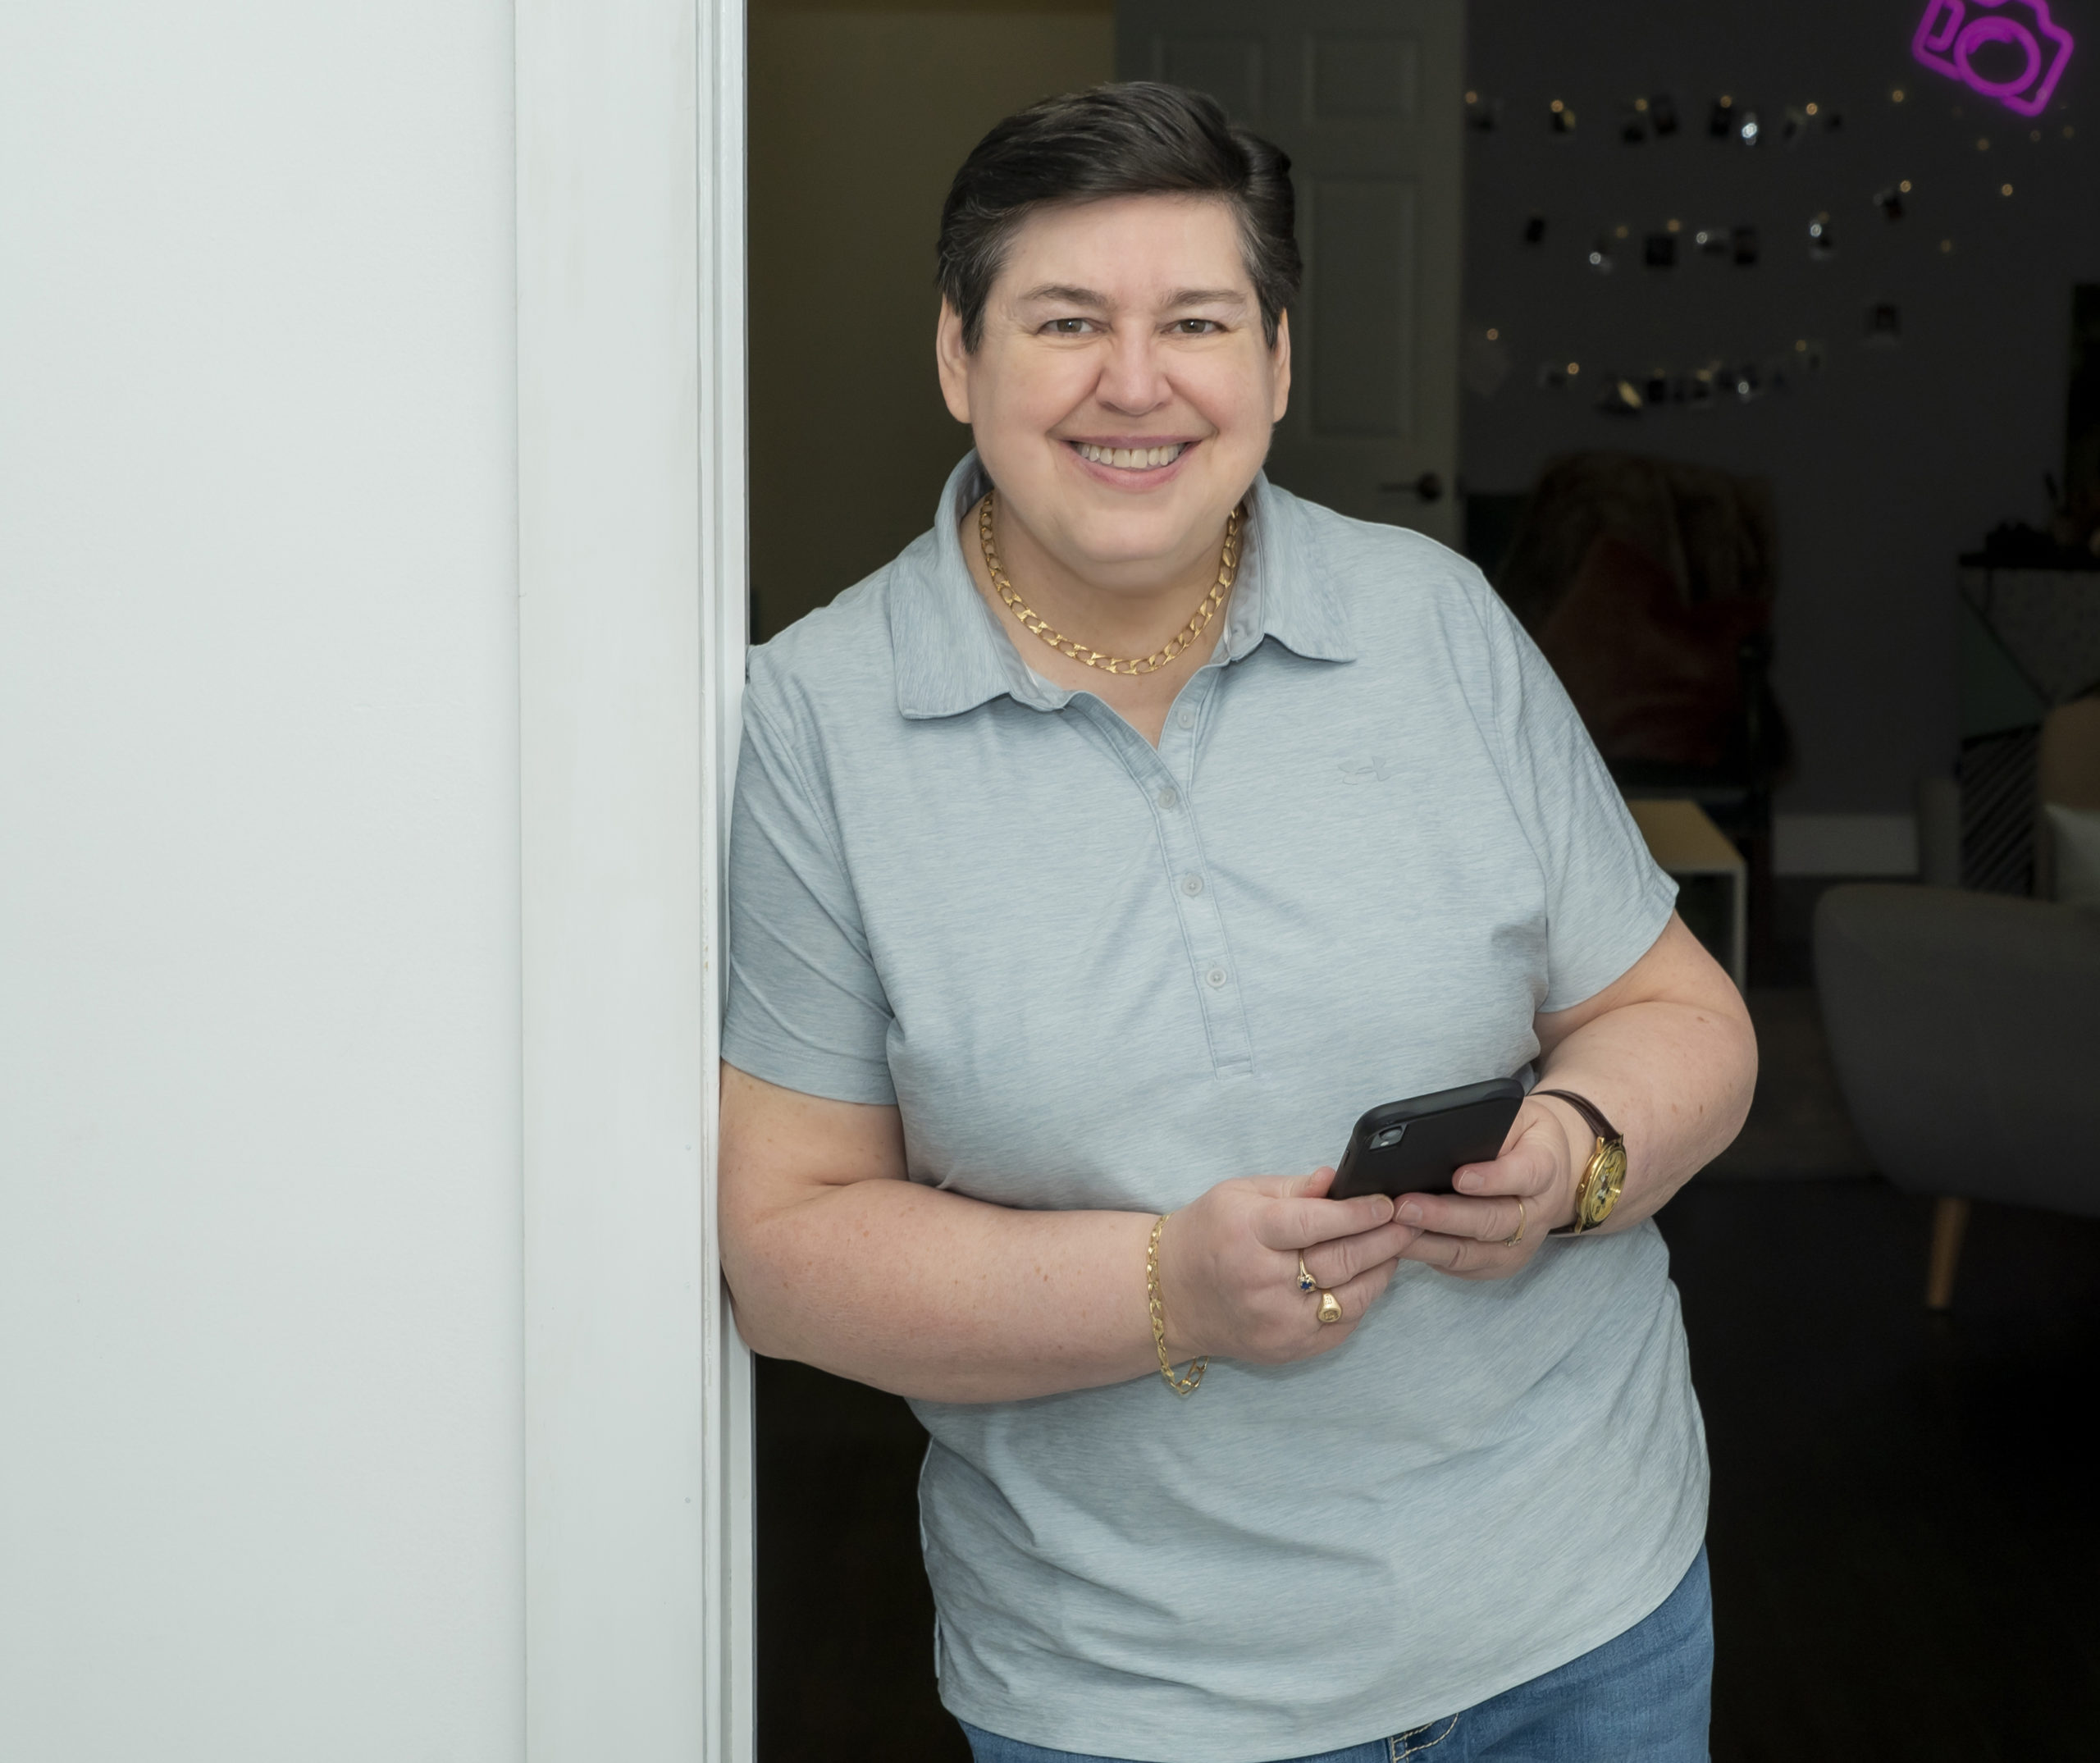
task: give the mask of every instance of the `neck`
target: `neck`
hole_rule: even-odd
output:
[[[1212,614],[1199,637],[1206,655],[1216,642],[1230,587],[1211,597],[1237,562],[1237,544],[1229,566],[1225,546],[1235,523],[1228,520],[1215,532],[1193,537],[1178,555],[1098,573],[1075,569],[1062,560],[1014,514],[1010,505],[994,496],[991,527],[993,550],[1004,583],[996,582],[984,551],[981,502],[964,519],[961,537],[974,575],[1020,636],[1025,654],[1042,639],[1027,635],[1021,608],[1080,648],[1128,661],[1156,654],[1182,635],[1208,606]],[[1022,606],[1012,606],[998,590],[1002,585]]]

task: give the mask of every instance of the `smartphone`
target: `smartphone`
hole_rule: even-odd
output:
[[[1342,1199],[1376,1192],[1394,1197],[1408,1193],[1449,1194],[1456,1170],[1470,1163],[1490,1162],[1498,1156],[1527,1091],[1516,1078],[1500,1078],[1372,1108],[1357,1121],[1328,1197]]]

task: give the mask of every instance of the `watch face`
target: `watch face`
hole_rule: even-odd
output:
[[[1623,1140],[1600,1141],[1589,1170],[1593,1177],[1585,1211],[1590,1225],[1600,1223],[1609,1214],[1623,1191],[1626,1172],[1626,1157]]]

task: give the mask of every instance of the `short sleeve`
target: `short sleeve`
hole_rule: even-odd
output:
[[[828,803],[809,783],[810,769],[763,708],[755,683],[746,698],[733,809],[728,876],[728,972],[722,1056],[728,1063],[760,1080],[811,1095],[864,1103],[894,1103],[896,1097],[885,1053],[892,1011],[872,959]]]
[[[1545,878],[1549,983],[1541,1009],[1549,1013],[1582,1003],[1622,977],[1653,945],[1666,926],[1676,901],[1677,884],[1656,866],[1609,773],[1550,663],[1491,590],[1481,589],[1493,683],[1492,700],[1505,785]]]

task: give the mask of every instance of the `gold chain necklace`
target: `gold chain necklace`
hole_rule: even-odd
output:
[[[1239,556],[1239,509],[1236,507],[1229,514],[1217,578],[1185,626],[1157,651],[1134,660],[1111,657],[1066,637],[1050,626],[1021,599],[999,563],[993,540],[993,493],[988,492],[980,504],[978,526],[984,561],[991,580],[1002,602],[1014,613],[1021,625],[1062,655],[1112,674],[1139,675],[1156,672],[1177,659],[1208,626],[1229,593],[1235,577]]]

